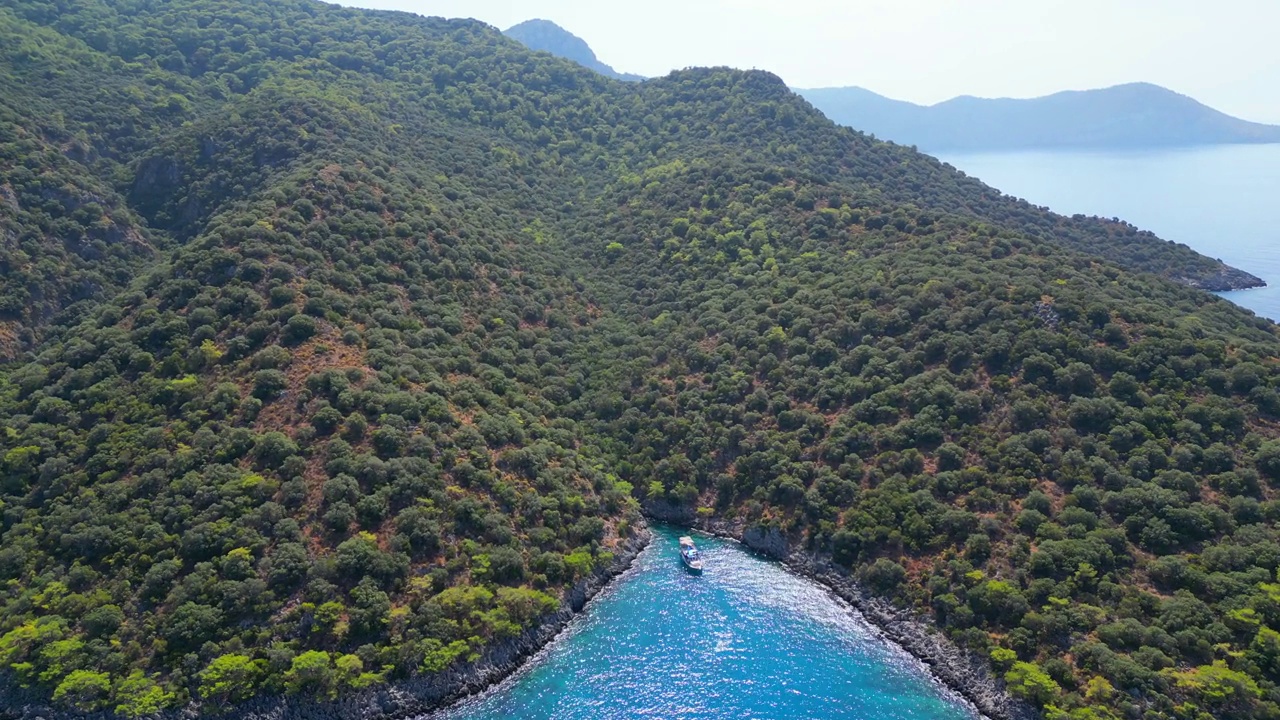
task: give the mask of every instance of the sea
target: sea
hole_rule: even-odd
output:
[[[1280,144],[1261,145],[1227,145],[1192,148],[1131,151],[1049,151],[938,155],[942,160],[1000,190],[1062,214],[1082,214],[1121,219],[1258,276],[1269,284],[1266,288],[1228,292],[1221,295],[1265,318],[1280,322]]]
[[[706,571],[698,577],[685,571],[678,558],[678,536],[689,531],[657,525],[652,542],[629,570],[598,596],[558,639],[504,684],[428,720],[591,720],[633,718],[720,720],[766,719],[893,720],[977,720],[979,714],[934,680],[918,661],[884,639],[853,610],[828,590],[732,542],[696,535]]]
[[[827,590],[731,542],[698,536],[708,569],[699,577],[685,572],[677,557],[678,529],[658,525],[653,542],[630,569],[594,600],[566,631],[515,675],[487,692],[425,720],[597,720],[615,718],[695,719],[974,720],[980,716],[963,700],[939,684],[917,660],[884,639],[853,610]],[[941,159],[1005,192],[1065,214],[1079,213],[1120,218],[1264,278],[1270,287],[1222,294],[1267,319],[1280,320],[1280,165],[1280,144],[1130,152],[1041,152],[945,155]]]

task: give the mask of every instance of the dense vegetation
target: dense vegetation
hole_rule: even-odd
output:
[[[1,658],[7,682],[40,686],[61,706],[139,716],[192,701],[219,708],[258,693],[336,694],[448,668],[539,621],[575,582],[607,563],[644,503],[681,503],[703,513],[773,528],[848,568],[875,591],[931,615],[959,643],[986,655],[1015,692],[1060,717],[1275,717],[1280,711],[1279,382],[1275,326],[1171,278],[1199,280],[1222,273],[1222,265],[1119,224],[1062,218],[1000,196],[929,158],[834,126],[768,74],[696,69],[641,84],[618,83],[516,45],[485,26],[302,2],[22,0],[1,11],[0,208],[6,265],[3,313],[14,358],[0,369]]]

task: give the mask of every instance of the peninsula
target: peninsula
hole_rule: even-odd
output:
[[[310,0],[18,1],[0,9],[0,611],[0,715],[142,718],[223,717],[402,717],[497,678],[544,642],[645,544],[647,510],[737,535],[831,583],[880,618],[917,620],[937,632],[900,640],[923,656],[977,665],[986,691],[1052,716],[1261,718],[1280,716],[1280,330],[1204,289],[1244,286],[1252,276],[1122,222],[1058,215],[1001,194],[925,154],[836,124],[769,72],[695,67],[643,82],[621,82],[514,41],[482,22],[353,9]]]

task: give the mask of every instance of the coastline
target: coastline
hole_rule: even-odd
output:
[[[1268,287],[1268,283],[1259,277],[1248,272],[1223,263],[1221,271],[1215,275],[1197,278],[1187,277],[1173,277],[1174,280],[1195,288],[1216,293],[1254,289]]]
[[[616,549],[614,562],[570,588],[560,609],[518,636],[486,647],[480,660],[435,675],[414,677],[332,700],[284,696],[258,697],[219,715],[227,720],[428,720],[463,700],[487,691],[523,669],[533,657],[550,645],[598,594],[629,569],[653,537],[648,525],[637,525],[632,535]],[[782,562],[790,570],[825,587],[846,602],[885,638],[925,665],[935,680],[961,697],[989,720],[1037,720],[1039,712],[1005,692],[1003,682],[991,674],[984,660],[954,645],[923,617],[874,596],[823,557],[793,549],[779,530],[747,526],[741,521],[701,518],[684,508],[672,506],[646,506],[645,518],[690,527],[702,532],[740,542],[752,550]],[[18,720],[115,720],[119,717],[109,712],[84,713],[55,707],[37,690],[18,686],[10,677],[0,677],[0,718]],[[201,716],[197,708],[190,706],[155,715],[156,720],[193,720]]]
[[[1009,695],[1002,680],[992,674],[985,660],[955,645],[921,615],[901,609],[861,588],[850,576],[834,567],[827,558],[793,549],[779,530],[745,526],[744,522],[702,518],[685,508],[667,505],[659,506],[649,505],[644,508],[647,517],[657,521],[686,526],[715,536],[734,540],[755,551],[782,562],[789,570],[824,586],[846,602],[887,639],[924,664],[937,681],[973,705],[983,716],[992,720],[1037,720],[1042,715],[1028,704]]]
[[[630,567],[652,538],[648,526],[640,525],[616,548],[613,562],[570,588],[560,609],[514,638],[487,646],[478,661],[429,676],[418,676],[330,700],[285,696],[257,697],[217,715],[225,720],[405,720],[428,717],[500,683],[524,667],[527,661],[550,644],[597,595]],[[52,706],[47,695],[37,689],[20,687],[9,673],[0,675],[0,720],[117,720],[120,716],[108,711],[86,713]],[[195,720],[203,716],[197,707],[189,706],[149,716],[155,720]]]

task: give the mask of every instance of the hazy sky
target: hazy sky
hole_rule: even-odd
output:
[[[987,97],[1032,97],[1066,89],[1085,89],[1141,80],[1163,85],[1245,119],[1280,123],[1280,0],[871,0],[655,0],[620,2],[577,0],[347,0],[343,4],[403,10],[447,17],[473,17],[503,28],[534,17],[548,18],[588,41],[601,59],[618,70],[651,76],[688,66],[724,65],[773,71],[794,87],[858,85],[898,99],[931,104],[963,93]]]

